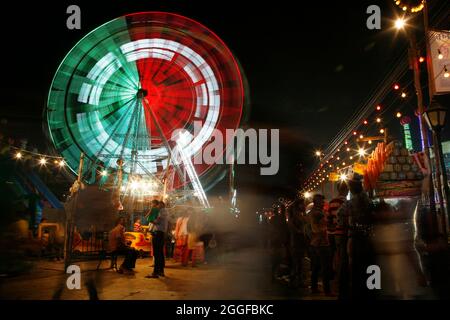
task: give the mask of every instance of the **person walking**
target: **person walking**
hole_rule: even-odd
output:
[[[305,225],[306,221],[305,212],[305,206],[304,199],[297,199],[294,203],[289,210],[289,219],[288,223],[290,239],[290,249],[292,257],[291,282],[295,287],[299,286],[304,288],[303,275],[303,261],[305,256],[306,248]]]
[[[153,273],[145,278],[153,278],[164,277],[165,275],[164,271],[165,265],[164,247],[167,229],[168,229],[168,224],[169,216],[166,208],[164,202],[160,201],[159,204],[159,212],[158,217],[153,221],[154,229],[152,233],[152,242],[154,257],[154,266]]]
[[[310,213],[311,237],[311,262],[312,266],[311,281],[311,289],[312,293],[319,293],[318,282],[319,274],[321,274],[324,293],[328,296],[333,296],[330,285],[331,273],[331,254],[327,231],[327,222],[325,213],[323,209],[324,203],[324,196],[320,194],[316,194],[313,198],[313,207]]]

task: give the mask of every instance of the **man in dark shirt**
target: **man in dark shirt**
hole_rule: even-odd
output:
[[[161,200],[159,203],[159,212],[158,216],[154,221],[154,229],[152,233],[152,242],[154,258],[154,269],[152,274],[145,277],[150,278],[156,278],[165,276],[164,271],[165,264],[164,249],[166,234],[168,227],[169,218],[167,210],[165,209],[165,205]]]

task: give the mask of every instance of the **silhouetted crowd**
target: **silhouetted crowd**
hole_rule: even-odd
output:
[[[374,254],[369,237],[373,226],[373,205],[367,194],[364,192],[361,179],[356,176],[350,181],[338,183],[338,196],[327,202],[322,194],[315,194],[312,198],[312,202],[308,203],[308,199],[299,198],[287,208],[282,204],[276,207],[269,220],[269,246],[271,254],[272,276],[274,280],[286,280],[291,286],[305,288],[309,286],[312,294],[318,294],[322,293],[327,296],[334,296],[338,295],[340,299],[369,298],[373,293],[367,287],[366,282],[367,276],[366,267],[373,264]],[[322,290],[318,285],[321,278]],[[350,190],[349,200],[346,198]],[[310,268],[306,268],[308,260]]]

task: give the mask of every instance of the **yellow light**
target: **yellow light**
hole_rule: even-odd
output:
[[[349,159],[352,160],[353,158],[353,156],[350,156]]]
[[[372,144],[372,140],[370,140],[369,139],[368,144]]]
[[[425,61],[424,57],[421,56],[419,59],[419,62],[422,63]]]
[[[398,29],[399,30],[404,28],[405,24],[405,19],[403,18],[397,18],[396,22],[395,20],[395,25],[396,29]]]
[[[397,112],[396,115],[397,118],[401,118],[402,115],[401,112]]]
[[[384,129],[380,129],[379,133],[380,132],[382,134],[386,131]]]
[[[364,136],[362,134],[358,137],[361,139],[363,139]]]
[[[317,150],[316,152],[315,150],[315,155],[319,157],[322,155],[321,151]]]
[[[347,179],[347,175],[343,173],[343,174],[340,175],[339,179],[342,181],[346,181]]]
[[[377,118],[376,121],[378,123],[382,122],[381,121],[381,118]]]
[[[100,176],[107,176],[108,174],[107,170],[102,170],[100,174],[102,175]]]
[[[444,68],[444,77],[446,78],[450,77],[450,75],[445,65]]]
[[[47,162],[48,161],[44,158],[41,158],[39,161],[39,162],[41,165],[45,165]]]
[[[15,156],[15,158],[20,159],[22,158],[22,154],[19,152],[17,152]]]
[[[62,160],[58,162],[60,163],[58,164],[60,167],[64,167],[65,166],[65,162],[66,161]]]
[[[358,155],[362,157],[366,155],[366,151],[362,148],[359,148],[358,151]]]
[[[350,150],[350,148],[347,148],[346,151],[349,152]]]
[[[405,92],[402,92],[401,97],[404,98],[407,96]]]
[[[438,59],[442,60],[443,59],[443,55],[439,49],[438,50]]]

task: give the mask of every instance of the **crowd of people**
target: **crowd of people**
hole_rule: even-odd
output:
[[[322,293],[327,296],[337,296],[341,299],[366,298],[372,294],[367,288],[366,283],[367,276],[366,271],[367,266],[373,264],[373,252],[369,238],[373,223],[372,220],[374,207],[370,199],[363,189],[361,180],[357,175],[351,180],[338,184],[338,196],[327,202],[322,194],[315,194],[310,204],[307,199],[299,198],[287,208],[282,204],[277,207],[269,221],[269,244],[271,252],[272,270],[272,279],[287,279],[288,283],[295,287],[307,288],[309,279],[311,294],[317,294]],[[307,270],[304,266],[309,259],[311,268]],[[321,279],[323,291],[319,287],[319,279]],[[350,191],[349,201],[346,196]]]

